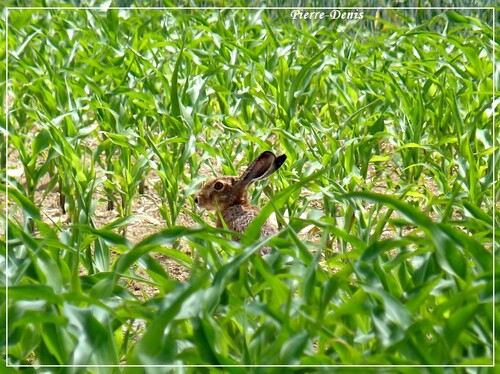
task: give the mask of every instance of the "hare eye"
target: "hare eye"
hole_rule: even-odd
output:
[[[218,191],[222,190],[224,185],[223,184],[222,182],[218,181],[214,184],[214,189]]]

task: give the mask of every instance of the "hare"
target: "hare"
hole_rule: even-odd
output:
[[[199,206],[206,209],[217,211],[217,227],[222,228],[223,224],[221,216],[228,228],[232,230],[240,233],[244,232],[253,219],[259,214],[260,210],[257,206],[251,205],[248,201],[248,188],[251,183],[257,180],[261,180],[267,177],[281,167],[287,157],[285,154],[277,157],[271,151],[266,151],[258,156],[246,170],[241,177],[222,176],[206,183],[197,194],[195,198],[195,203]],[[267,237],[276,233],[277,229],[274,225],[266,221],[261,229],[261,237]],[[262,256],[270,252],[270,247],[263,247],[260,252]]]

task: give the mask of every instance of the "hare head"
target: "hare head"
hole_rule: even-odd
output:
[[[287,156],[283,155],[276,157],[271,151],[266,151],[261,154],[246,170],[241,177],[223,176],[210,181],[204,185],[195,197],[195,201],[200,207],[212,210],[217,210],[221,213],[217,217],[217,227],[223,227],[223,220],[227,227],[231,230],[242,233],[259,213],[260,209],[248,203],[248,187],[253,181],[264,179],[281,167]],[[261,228],[261,237],[267,237],[277,233],[277,228],[267,220]],[[263,247],[260,251],[261,256],[271,252],[271,247]],[[236,236],[233,240],[240,240]]]
[[[264,179],[281,167],[286,159],[286,155],[282,155],[277,157],[271,151],[265,151],[255,160],[252,163],[240,177],[223,176],[207,182],[198,193],[195,198],[195,202],[201,207],[206,209],[223,211],[232,206],[239,205],[249,205],[248,200],[248,188],[254,181]]]

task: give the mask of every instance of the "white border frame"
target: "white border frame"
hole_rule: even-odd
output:
[[[6,346],[6,368],[52,368],[56,367],[69,368],[79,368],[83,367],[94,368],[196,368],[284,368],[388,368],[396,367],[409,368],[495,368],[496,348],[496,337],[495,330],[496,326],[495,309],[496,300],[495,275],[496,230],[495,229],[496,212],[493,208],[492,265],[492,291],[493,295],[492,310],[493,321],[492,326],[492,336],[493,340],[492,365],[362,365],[255,365],[184,365],[180,364],[164,365],[44,365],[19,365],[9,364],[8,359],[9,346],[8,341],[8,324],[9,320],[8,305],[9,286],[8,281],[8,243],[6,239],[6,272],[5,276],[6,290],[6,304],[5,308],[6,316],[5,332]],[[299,9],[310,10],[316,10],[316,7],[185,7],[121,7],[107,6],[98,7],[94,6],[90,7],[7,7],[5,9],[5,42],[6,50],[5,61],[6,65],[5,80],[5,92],[4,105],[6,124],[4,131],[5,143],[5,152],[8,156],[9,144],[8,140],[9,114],[8,95],[9,91],[9,51],[8,47],[9,27],[9,10],[69,10],[73,11],[90,10],[106,11],[111,10],[160,10],[164,11],[195,10],[274,10],[291,11]],[[386,9],[407,10],[413,9],[462,10],[468,9],[491,10],[493,14],[492,31],[493,35],[492,56],[493,67],[492,74],[492,117],[493,127],[492,131],[493,143],[493,206],[496,207],[496,155],[495,151],[496,133],[496,117],[495,104],[497,87],[496,76],[497,71],[496,58],[496,10],[494,6],[464,7],[386,7],[336,7],[326,6],[319,9],[328,10],[355,10],[367,9],[372,10]],[[6,236],[8,235],[8,218],[9,208],[8,191],[9,181],[6,177],[6,203],[5,212],[7,229]]]

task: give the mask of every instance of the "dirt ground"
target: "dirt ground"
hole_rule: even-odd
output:
[[[135,244],[167,227],[165,221],[161,216],[159,207],[168,204],[157,194],[154,186],[162,181],[152,170],[145,179],[144,192],[141,196],[138,192],[134,197],[131,213],[134,218],[127,226],[125,232],[126,238]],[[68,214],[64,214],[61,207],[60,196],[56,188],[46,192],[51,179],[47,174],[37,185],[34,202],[39,207],[43,221],[50,225],[64,226],[70,224],[70,218]],[[93,198],[96,203],[95,213],[92,219],[98,229],[120,218],[116,203],[113,210],[108,210],[108,203],[101,184],[97,190]],[[172,279],[183,281],[190,277],[190,270],[160,253],[150,253],[164,268]],[[8,175],[21,184],[25,184],[26,180],[18,152],[12,149],[8,156]],[[159,292],[156,288],[145,282],[126,280],[127,287],[140,299],[144,300],[155,296]],[[187,213],[180,211],[175,224],[179,226],[192,227],[197,225]],[[22,213],[15,208],[15,204],[10,204],[9,209],[11,215],[21,223],[23,219]],[[181,241],[180,250],[191,257],[191,250],[188,244]],[[136,264],[135,273],[150,281],[148,274]],[[201,215],[208,224],[214,224],[210,219],[207,212],[200,210],[196,213]],[[214,177],[208,167],[202,167],[201,171],[208,179]],[[95,141],[91,138],[86,145],[91,148],[96,147]],[[5,196],[0,196],[0,205],[5,207]],[[87,271],[81,266],[81,275],[86,275]],[[4,230],[0,227],[0,235],[5,236]],[[111,262],[116,258],[116,254],[112,254]],[[38,162],[42,162],[42,154]],[[97,169],[96,174],[102,173]]]
[[[145,238],[166,228],[166,224],[160,213],[159,207],[166,204],[156,192],[154,186],[160,182],[159,177],[152,170],[147,177],[143,196],[137,193],[134,198],[132,209],[133,220],[126,228],[126,236],[132,243],[138,243]],[[49,182],[48,176],[39,183],[35,197],[35,202],[40,208],[43,220],[49,224],[69,224],[67,215],[62,212],[59,200],[59,193],[54,189],[46,195],[46,189]],[[94,200],[98,203],[93,218],[97,228],[102,227],[119,218],[117,207],[112,210],[107,210],[107,201],[101,187],[96,193]],[[190,275],[189,269],[159,253],[150,253],[160,263],[172,278],[181,281],[188,279]],[[146,282],[128,281],[127,285],[135,295],[141,299],[147,299],[157,294],[157,289]],[[8,166],[8,173],[22,184],[25,180],[24,173],[16,152],[10,152]],[[387,184],[383,181],[377,183],[377,172],[370,164],[369,175],[366,181],[368,185],[373,182],[372,192],[387,193]],[[320,240],[320,235],[316,227],[305,228],[300,235],[305,239],[315,241]],[[190,227],[197,225],[188,214],[181,212],[177,218],[176,225]],[[426,182],[437,195],[438,188],[434,181],[429,178]],[[181,242],[180,250],[191,256],[189,245]],[[321,200],[310,202],[311,208],[322,209]],[[137,268],[136,273],[149,280],[147,273],[141,269]],[[386,237],[394,236],[394,232],[387,231],[382,235]],[[212,177],[208,167],[203,170],[208,178]],[[203,216],[209,224],[213,224],[206,213]],[[4,197],[0,195],[0,204],[5,205]],[[397,179],[396,173],[393,174],[393,180]],[[23,219],[18,212],[18,219]],[[81,269],[83,276],[86,269]],[[96,144],[87,144],[91,147]]]
[[[143,196],[137,193],[134,198],[132,209],[133,221],[127,225],[125,236],[134,244],[138,243],[145,238],[166,228],[165,222],[161,216],[159,208],[163,203],[153,188],[154,184],[160,181],[152,172],[146,179],[145,190]],[[46,190],[50,181],[48,174],[39,182],[35,195],[35,204],[39,207],[43,221],[50,225],[65,225],[70,224],[68,214],[64,214],[60,205],[60,197],[55,188],[47,194]],[[113,210],[108,210],[103,188],[97,190],[94,200],[97,204],[95,213],[92,217],[96,227],[100,228],[120,218],[116,205]],[[180,281],[186,280],[190,275],[189,270],[159,253],[150,254],[160,262],[171,277]],[[8,176],[15,179],[22,185],[26,180],[17,151],[10,151],[8,157]],[[132,292],[140,298],[148,298],[153,296],[158,292],[155,288],[148,285],[144,282],[130,281],[128,285]],[[175,224],[189,227],[195,224],[187,214],[181,212]],[[16,210],[15,204],[9,203],[9,214],[21,223],[23,219],[22,213]],[[144,270],[135,269],[137,273],[146,279],[150,279]],[[6,195],[0,195],[0,206],[5,207],[6,203]],[[181,250],[189,254],[189,247],[181,244]],[[0,227],[0,235],[5,237],[5,232]],[[86,270],[81,268],[82,275],[86,274]],[[112,261],[116,255],[112,255]]]

